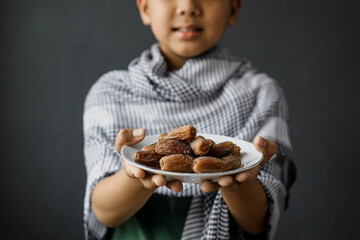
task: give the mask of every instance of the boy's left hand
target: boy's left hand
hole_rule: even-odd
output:
[[[201,183],[200,187],[202,191],[207,192],[212,192],[217,190],[221,188],[228,191],[234,191],[238,189],[242,184],[250,183],[257,180],[257,176],[262,165],[266,164],[276,152],[278,146],[274,142],[267,140],[259,136],[257,136],[254,141],[255,148],[259,151],[263,153],[264,157],[260,165],[243,172],[238,173],[234,176],[223,176],[219,178],[218,182],[205,181]]]

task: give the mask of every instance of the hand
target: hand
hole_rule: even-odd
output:
[[[179,181],[171,181],[167,182],[164,176],[160,175],[152,175],[139,168],[132,165],[127,162],[128,161],[123,160],[123,168],[127,175],[131,178],[135,178],[140,180],[143,185],[146,189],[155,189],[158,187],[167,185],[166,186],[174,192],[178,192],[182,191],[183,187],[182,183]],[[115,146],[119,154],[121,149],[124,145],[133,145],[143,140],[146,134],[146,129],[140,128],[138,129],[122,129],[118,134],[115,140]]]
[[[261,163],[257,166],[246,171],[238,173],[234,176],[224,176],[220,177],[217,183],[209,181],[205,181],[201,183],[200,187],[202,191],[207,192],[212,192],[217,190],[220,188],[227,191],[234,191],[238,189],[242,184],[246,184],[251,183],[257,180],[257,176],[262,165],[266,164],[276,152],[278,146],[274,142],[267,140],[259,136],[257,136],[254,141],[255,148],[259,151],[263,153],[264,157]]]

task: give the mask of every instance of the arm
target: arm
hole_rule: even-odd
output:
[[[145,203],[151,195],[154,190],[144,188],[139,180],[130,178],[126,173],[125,170],[121,170],[113,175],[104,179],[97,184],[93,191],[91,200],[94,212],[100,222],[101,222],[108,227],[114,227],[123,223],[138,211]]]
[[[262,232],[266,229],[266,217],[268,206],[267,197],[265,192],[262,186],[259,181],[255,180],[250,183],[244,183],[239,186],[236,190],[228,190],[225,186],[220,189],[223,197],[228,207],[231,214],[239,226],[247,232],[252,235],[256,235]]]
[[[267,196],[261,183],[256,179],[260,169],[260,165],[247,171],[239,173],[234,177],[230,176],[224,176],[219,179],[218,183],[212,183],[208,181],[201,183],[201,189],[206,192],[210,192],[219,189],[219,188],[231,214],[239,226],[250,234],[255,235],[263,232],[266,228],[266,216],[268,208]],[[276,144],[270,141],[268,141],[260,137],[257,137],[254,142],[256,149],[264,154],[262,165],[269,161],[271,157],[276,151]]]
[[[123,168],[115,174],[100,181],[94,188],[91,198],[92,206],[95,214],[99,221],[108,227],[115,227],[125,222],[139,210],[146,202],[157,187],[166,185],[172,190],[177,192],[182,190],[182,184],[179,182],[171,182],[167,183],[164,177],[159,175],[146,175],[144,171],[129,164],[125,161],[123,161]],[[145,136],[145,129],[139,129],[135,130],[129,129],[123,129],[118,134],[115,141],[115,146],[118,152],[119,152],[123,145],[132,145],[141,141]]]

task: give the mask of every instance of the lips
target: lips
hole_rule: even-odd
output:
[[[196,38],[200,35],[203,30],[202,28],[191,25],[186,25],[188,26],[182,26],[176,27],[172,29],[180,39],[187,40],[191,40]]]

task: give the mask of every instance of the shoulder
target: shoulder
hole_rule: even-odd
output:
[[[241,92],[246,93],[244,94],[255,101],[254,109],[265,113],[278,114],[279,110],[284,114],[282,114],[286,119],[288,109],[286,97],[282,88],[278,82],[267,74],[266,73],[252,70],[244,72],[239,78],[234,78],[234,85],[239,86],[234,88],[237,93]]]
[[[120,89],[124,87],[124,83],[129,77],[129,72],[124,70],[114,70],[106,73],[101,76],[93,85],[90,90],[88,94],[96,94],[100,92],[112,91],[116,89]]]
[[[243,74],[243,78],[250,88],[255,91],[261,89],[261,88],[265,88],[280,87],[277,81],[265,73],[252,70],[253,71],[248,71]]]
[[[276,88],[282,91],[277,81],[265,73],[260,71],[255,67],[251,61],[244,57],[240,57],[232,55],[225,55],[225,59],[229,62],[233,62],[237,63],[236,67],[231,75],[232,83],[237,84],[240,86],[246,87],[248,91],[254,92],[256,93],[259,89],[270,88]]]
[[[268,97],[269,95],[274,96],[283,97],[284,94],[282,89],[278,82],[276,80],[265,73],[252,70],[245,72],[242,76],[242,78],[249,90],[255,94],[256,95],[261,95],[266,94]]]
[[[264,73],[253,73],[248,75],[247,81],[249,86],[252,90],[256,98],[256,105],[258,109],[265,113],[269,113],[273,116],[279,116],[284,119],[288,121],[288,107],[286,97],[282,88],[278,82],[274,79]]]
[[[85,108],[89,107],[93,105],[97,105],[108,102],[112,98],[116,95],[125,90],[126,86],[125,82],[126,82],[129,77],[128,71],[122,70],[114,70],[108,72],[104,74],[93,84],[88,93],[85,100]]]
[[[123,96],[127,94],[126,86],[126,82],[128,77],[128,71],[113,71],[106,73],[99,78],[93,85],[90,89],[85,99],[84,108],[83,118],[84,124],[84,129],[89,129],[93,127],[100,127],[106,128],[110,127],[119,122],[118,115],[122,108],[125,103]]]

